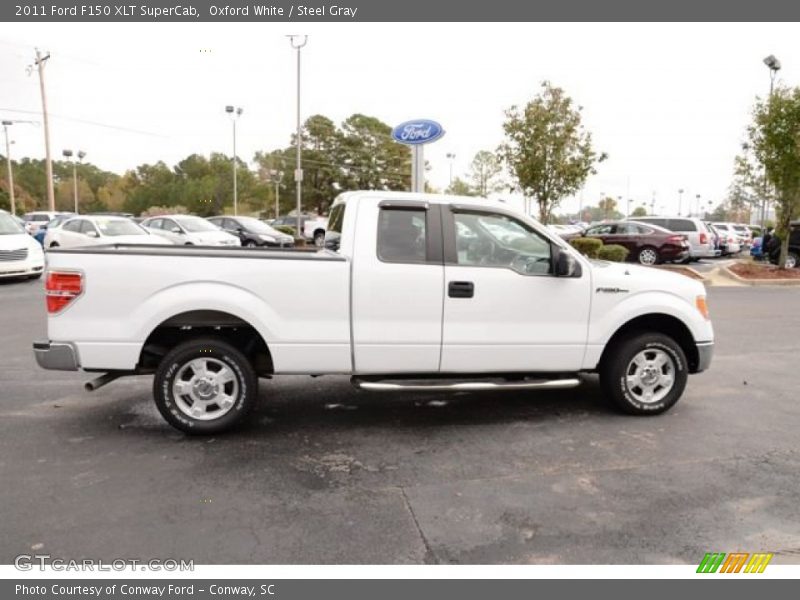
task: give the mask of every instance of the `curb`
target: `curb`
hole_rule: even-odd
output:
[[[744,278],[731,271],[728,267],[720,267],[719,270],[720,274],[740,284],[752,286],[768,286],[772,285],[781,286],[800,286],[800,278],[796,279],[750,279]]]

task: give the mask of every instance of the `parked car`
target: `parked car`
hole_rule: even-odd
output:
[[[709,231],[712,240],[714,244],[715,256],[721,256],[727,253],[727,236],[721,233],[709,222],[704,222]]]
[[[737,224],[733,224],[734,231],[738,234],[742,241],[743,247],[748,248],[752,243],[753,237],[754,237],[752,229],[748,226],[744,224]]]
[[[368,390],[452,391],[572,388],[581,384],[580,372],[599,372],[603,392],[624,412],[651,416],[668,410],[682,396],[689,375],[709,367],[714,338],[703,284],[680,274],[630,265],[590,261],[536,221],[488,199],[427,194],[369,191],[342,194],[333,203],[325,252],[310,253],[293,250],[258,252],[237,248],[211,248],[198,253],[183,246],[143,249],[125,245],[51,251],[47,280],[48,339],[33,343],[36,359],[42,368],[107,372],[87,385],[93,389],[123,375],[155,373],[153,392],[157,407],[168,423],[188,433],[213,434],[241,422],[257,402],[258,378],[289,374],[350,374],[355,387]],[[494,232],[511,230],[520,235],[505,239]]]
[[[785,268],[800,268],[800,221],[793,221],[790,225],[790,229],[788,251]],[[773,246],[768,243],[768,247],[772,248],[769,255],[770,262],[777,265],[780,257],[780,245],[777,244]]]
[[[546,226],[552,231],[558,235],[564,238],[579,236],[583,230],[580,226],[576,225],[568,224],[550,224]]]
[[[242,246],[251,247],[263,246],[272,247],[293,247],[295,238],[277,230],[256,218],[250,217],[216,216],[208,218],[208,221],[230,234],[238,238]]]
[[[223,246],[237,246],[241,245],[238,237],[225,232],[215,224],[200,217],[189,215],[168,215],[170,216],[150,217],[141,222],[141,226],[150,232],[166,239],[175,245]]]
[[[704,258],[712,258],[716,256],[714,245],[710,237],[710,233],[704,222],[700,218],[686,217],[674,217],[645,216],[641,217],[629,217],[628,220],[656,225],[674,232],[686,235],[690,248],[690,256],[684,261],[687,262]]]
[[[171,243],[163,238],[151,234],[128,218],[111,216],[82,216],[68,218],[60,227],[48,231],[44,243],[47,249],[83,247],[110,244],[134,244],[171,245]]]
[[[302,237],[308,241],[313,241],[318,248],[324,246],[325,235],[329,220],[323,217],[307,215],[301,215]],[[297,216],[281,216],[271,222],[270,225],[275,228],[280,227],[289,227],[296,231],[297,223]]]
[[[57,229],[67,220],[72,217],[75,213],[60,213],[47,223],[39,227],[38,231],[32,236],[45,248],[45,239],[48,231]]]
[[[34,236],[39,229],[39,228],[47,223],[60,213],[57,212],[43,211],[35,211],[26,213],[22,217],[26,224],[25,228],[28,233]]]
[[[629,250],[627,260],[646,265],[653,265],[665,262],[684,261],[689,255],[689,245],[685,235],[672,232],[656,225],[620,221],[599,224],[591,226],[584,232],[583,236],[601,239],[604,244],[615,244],[623,246]]]
[[[44,267],[44,255],[41,247],[25,230],[24,226],[20,225],[18,219],[3,210],[0,214],[0,278],[10,278],[23,277],[34,279],[41,277]]]
[[[723,254],[730,255],[734,255],[739,253],[745,244],[745,239],[741,233],[735,229],[735,225],[731,223],[721,222],[716,222],[712,224],[721,234],[725,236],[727,247],[727,251]],[[747,239],[748,243],[750,239],[748,235]]]

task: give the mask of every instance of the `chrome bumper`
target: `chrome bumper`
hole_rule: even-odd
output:
[[[693,372],[697,373],[702,372],[708,369],[711,363],[715,343],[711,342],[696,343],[698,354],[698,361],[696,370]]]
[[[77,371],[79,367],[77,351],[71,343],[43,341],[38,341],[33,343],[33,351],[37,362],[39,366],[45,369],[54,370]]]

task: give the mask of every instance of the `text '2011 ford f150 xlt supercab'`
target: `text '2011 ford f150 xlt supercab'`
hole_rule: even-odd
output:
[[[189,433],[216,433],[242,421],[257,400],[257,378],[288,374],[348,374],[357,388],[372,390],[459,390],[565,388],[579,386],[581,372],[598,372],[604,392],[623,412],[654,415],[671,408],[683,393],[688,375],[708,368],[714,339],[703,285],[683,275],[645,267],[588,260],[535,221],[508,209],[505,204],[482,199],[390,192],[351,192],[340,195],[332,205],[324,249],[314,252],[214,247],[114,246],[52,250],[49,254],[46,282],[49,340],[34,343],[35,356],[43,368],[106,373],[86,386],[94,389],[121,375],[154,373],[153,392],[159,411],[170,424]]]

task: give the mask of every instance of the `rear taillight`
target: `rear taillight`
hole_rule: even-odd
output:
[[[700,244],[706,244],[708,240],[706,233],[701,232],[699,237],[700,241]]]
[[[673,235],[668,237],[666,241],[669,243],[676,244],[680,245],[686,238],[682,235]]]
[[[48,313],[53,314],[60,312],[83,292],[83,277],[82,273],[69,271],[48,271],[46,278],[45,288],[46,292],[46,300]]]

